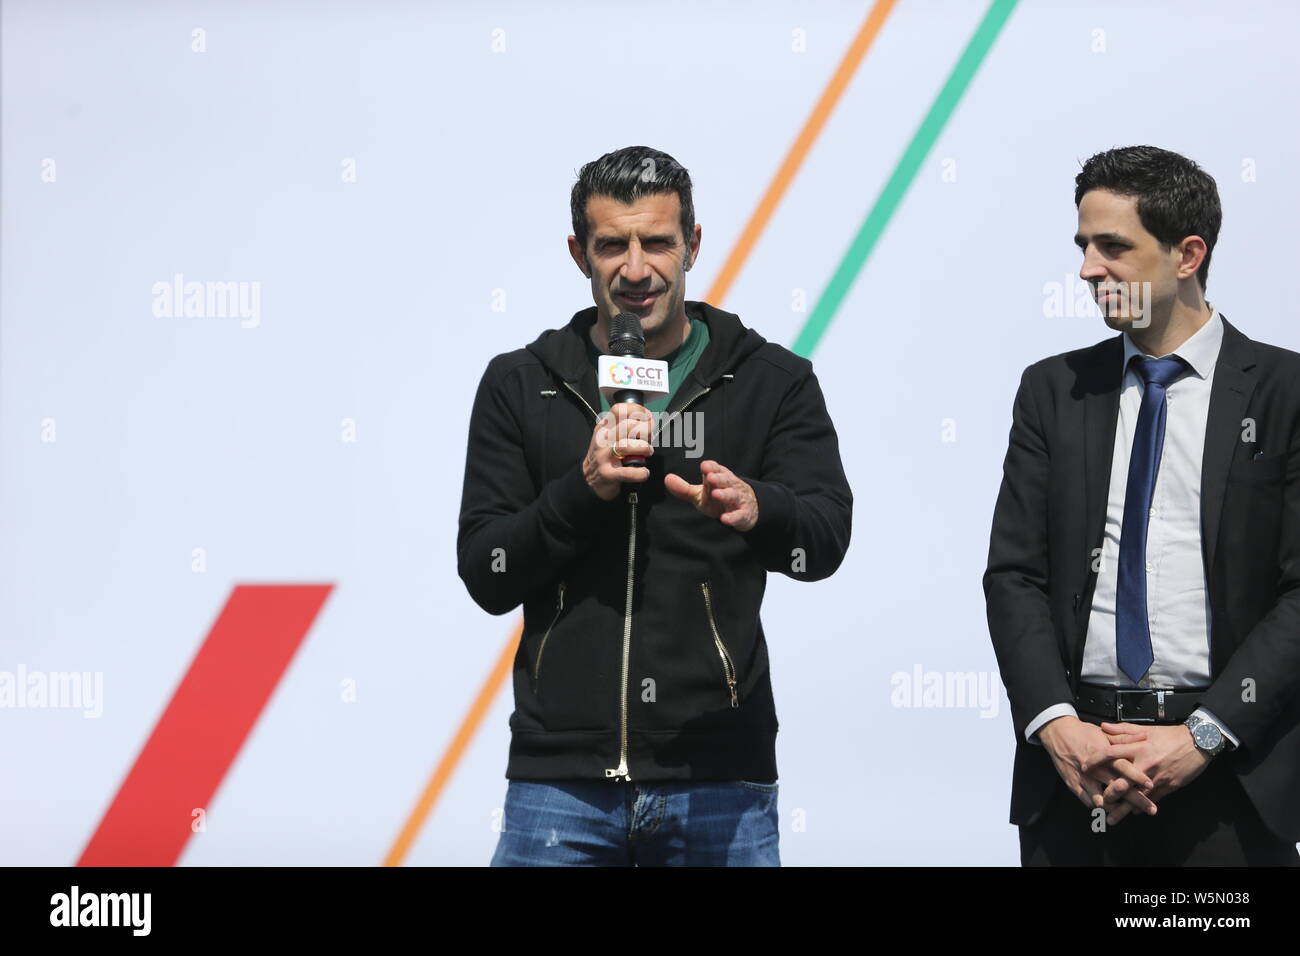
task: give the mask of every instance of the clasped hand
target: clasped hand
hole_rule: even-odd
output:
[[[1133,811],[1156,815],[1158,800],[1195,779],[1212,759],[1197,749],[1186,725],[1137,725],[1129,723],[1102,723],[1099,727],[1070,716],[1053,719],[1038,732],[1063,781],[1085,806],[1106,809],[1108,823],[1113,825]]]

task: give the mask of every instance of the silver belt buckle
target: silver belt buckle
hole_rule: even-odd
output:
[[[1116,688],[1116,708],[1117,722],[1144,723],[1155,723],[1155,718],[1135,717],[1126,717],[1123,713],[1123,700],[1125,694],[1148,694],[1149,690],[1141,688],[1130,689],[1122,688]],[[1163,697],[1164,691],[1158,691],[1157,703],[1160,716],[1163,717],[1164,707]]]

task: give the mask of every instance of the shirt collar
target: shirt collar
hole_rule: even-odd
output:
[[[1194,373],[1203,379],[1208,378],[1217,361],[1223,338],[1223,323],[1217,309],[1211,305],[1212,311],[1211,318],[1175,351],[1168,354],[1178,356],[1188,363]],[[1122,335],[1124,344],[1123,369],[1127,371],[1134,356],[1147,357],[1133,342],[1128,333]]]

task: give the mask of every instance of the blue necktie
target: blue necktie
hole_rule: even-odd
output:
[[[1181,358],[1140,359],[1135,357],[1132,367],[1145,383],[1130,458],[1122,525],[1117,578],[1116,631],[1116,653],[1120,669],[1136,683],[1146,674],[1154,660],[1148,622],[1146,556],[1149,516],[1164,439],[1166,416],[1166,388],[1188,367]]]

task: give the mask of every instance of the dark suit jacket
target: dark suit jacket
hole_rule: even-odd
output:
[[[1230,764],[1267,826],[1284,840],[1300,840],[1300,354],[1250,340],[1224,319],[1224,335],[1212,383],[1201,480],[1202,547],[1211,608],[1212,685],[1201,701],[1240,741],[1240,749],[1213,758]],[[1045,359],[1025,369],[1019,388],[983,581],[990,632],[1011,707],[1016,740],[1010,820],[1018,825],[1034,822],[1060,781],[1046,749],[1023,739],[1027,723],[1051,704],[1072,701],[1077,688],[1096,579],[1091,556],[1102,544],[1122,375],[1122,334],[1093,346]]]

